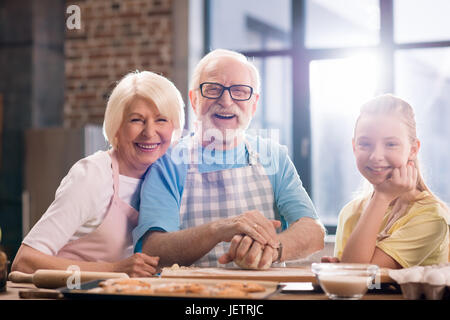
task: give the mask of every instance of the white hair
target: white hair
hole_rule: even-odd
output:
[[[251,76],[252,84],[253,88],[256,93],[259,93],[260,89],[260,76],[258,70],[253,63],[250,62],[245,55],[242,54],[235,51],[224,49],[215,49],[204,56],[199,62],[196,66],[193,72],[190,85],[190,91],[199,88],[200,84],[200,77],[205,68],[210,62],[224,57],[228,57],[233,58],[241,62],[244,66],[248,68]]]
[[[161,114],[171,120],[174,127],[174,136],[172,140],[179,137],[184,126],[185,117],[184,114],[184,103],[179,91],[171,81],[164,77],[149,71],[136,71],[128,74],[121,79],[113,90],[108,100],[104,118],[103,129],[103,133],[108,142],[113,148],[117,148],[117,142],[116,135],[121,125],[126,107],[136,98],[140,98],[152,102]]]

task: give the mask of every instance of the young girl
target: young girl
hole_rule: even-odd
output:
[[[413,109],[408,103],[392,95],[382,95],[371,100],[362,106],[359,118],[356,123],[352,145],[358,169],[371,185],[369,191],[347,204],[340,212],[337,231],[334,258],[324,257],[321,261],[338,262],[370,263],[389,268],[405,268],[417,265],[431,265],[448,261],[449,249],[449,212],[447,206],[429,190],[420,173],[417,156],[421,144],[416,135],[416,126]]]

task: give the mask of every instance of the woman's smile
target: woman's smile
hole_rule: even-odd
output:
[[[154,152],[158,150],[161,143],[142,143],[136,142],[135,145],[139,151],[144,152]]]

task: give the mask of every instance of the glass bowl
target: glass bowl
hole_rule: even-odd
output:
[[[330,299],[337,300],[357,300],[362,298],[367,291],[369,287],[371,287],[379,269],[377,265],[368,264],[340,263],[314,263],[311,265],[311,269],[315,276],[320,286]]]

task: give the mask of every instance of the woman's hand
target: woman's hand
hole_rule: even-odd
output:
[[[390,177],[383,182],[377,185],[374,185],[375,194],[380,197],[381,197],[390,202],[404,193],[414,190],[416,187],[418,174],[417,169],[412,161],[410,161],[406,164],[398,168],[394,168],[392,172]]]
[[[235,235],[247,235],[264,246],[268,245],[276,248],[278,244],[276,229],[281,226],[281,222],[276,220],[270,220],[258,211],[254,210],[253,211],[249,211],[235,217],[219,220],[216,225],[216,231],[221,237],[220,241],[230,242]]]
[[[159,257],[150,256],[143,253],[136,253],[128,258],[114,263],[113,266],[113,272],[123,272],[127,273],[131,277],[147,277],[151,276],[156,273],[159,260]]]

